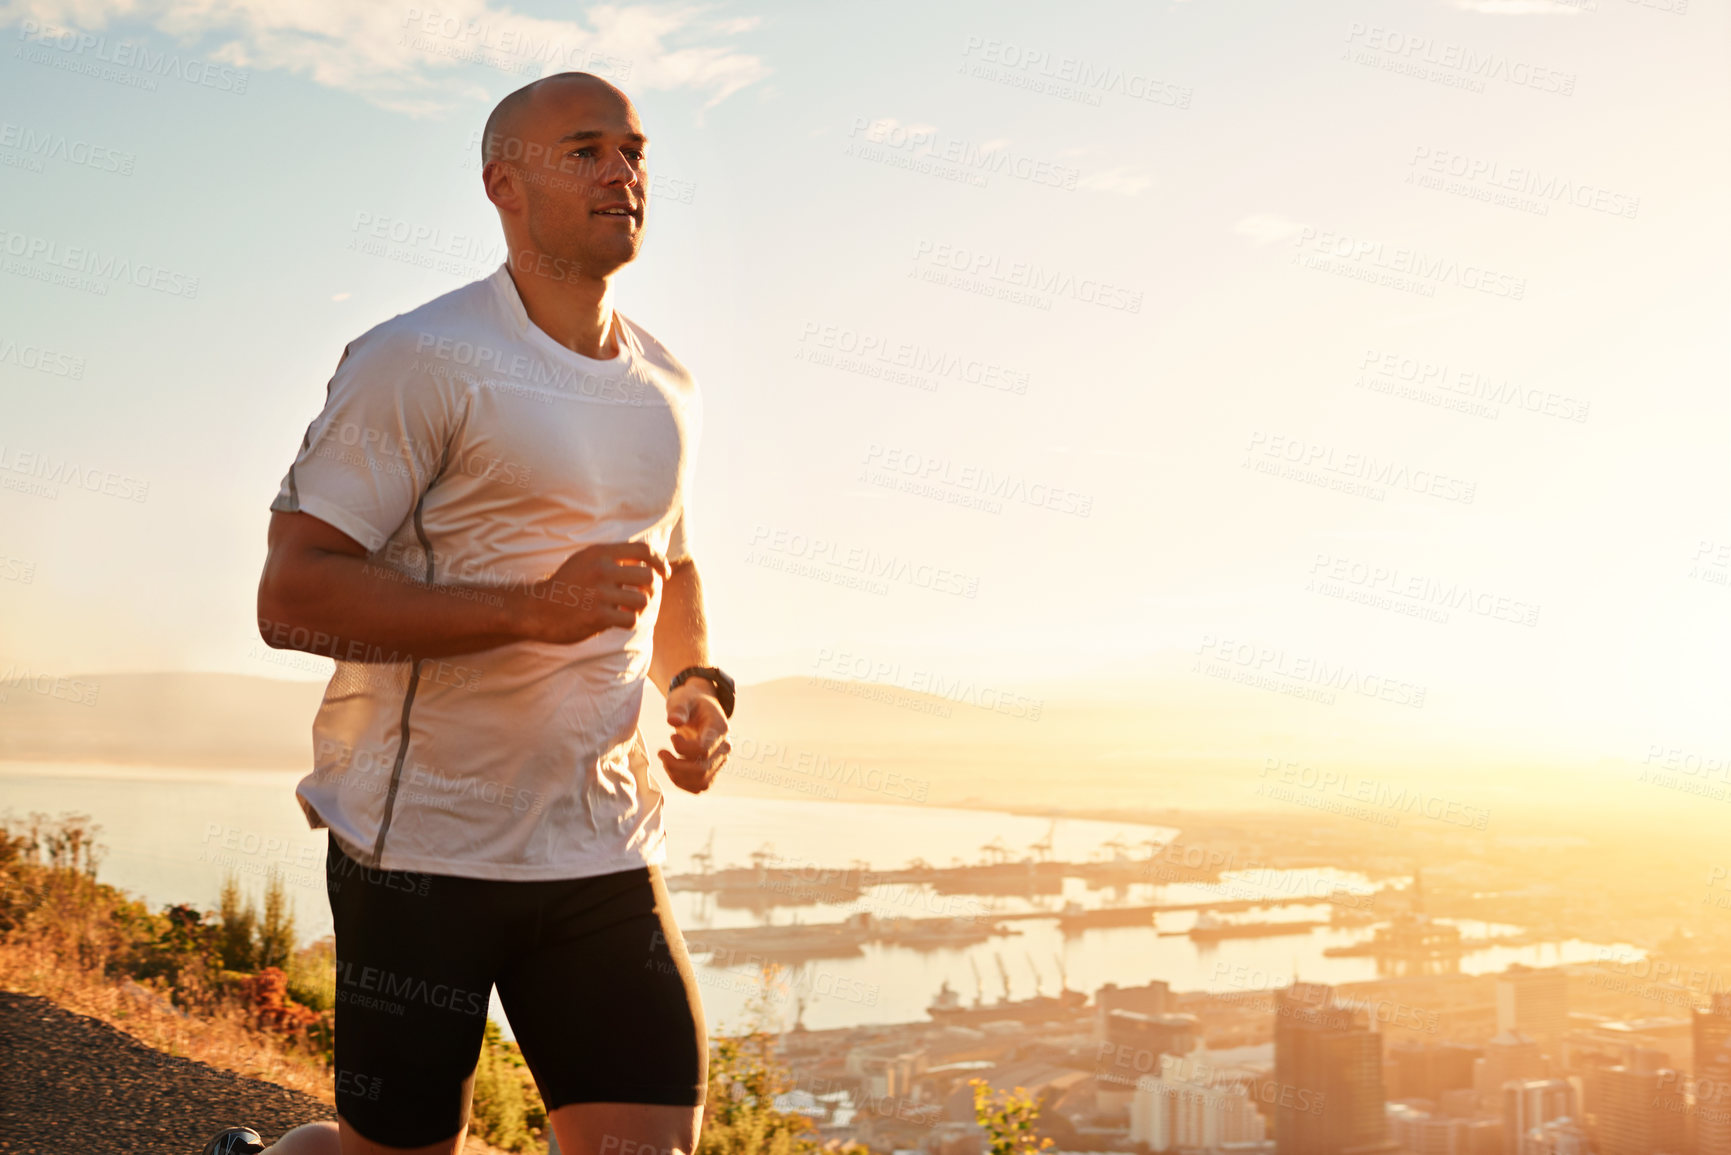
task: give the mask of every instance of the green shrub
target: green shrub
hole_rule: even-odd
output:
[[[335,955],[333,936],[327,936],[296,951],[290,956],[284,969],[288,980],[288,994],[294,1001],[320,1012],[333,1010],[336,1002]]]
[[[548,1129],[547,1113],[518,1047],[505,1040],[496,1022],[489,1018],[486,1023],[483,1045],[475,1072],[469,1132],[497,1147],[516,1152],[539,1152],[546,1150]]]

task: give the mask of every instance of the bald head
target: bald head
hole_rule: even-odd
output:
[[[536,269],[555,267],[559,278],[581,277],[601,281],[636,257],[643,238],[648,196],[647,141],[635,108],[620,89],[593,74],[573,72],[544,77],[510,94],[493,110],[484,130],[482,184],[498,211],[516,271],[526,260]]]
[[[629,99],[621,90],[599,76],[583,72],[564,72],[541,78],[510,93],[497,104],[485,124],[482,143],[482,165],[497,159],[516,160],[523,155],[526,132],[537,109],[544,106],[551,97],[574,92],[587,92],[604,98],[610,96],[626,107],[631,107]]]

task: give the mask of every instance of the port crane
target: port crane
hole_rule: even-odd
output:
[[[994,956],[1003,987],[1003,1001],[1008,1002],[1010,998],[1010,982],[1008,972],[1000,953],[994,951]]]
[[[1054,838],[1056,826],[1056,819],[1053,819],[1044,837],[1030,844],[1029,849],[1033,854],[1036,862],[1043,862],[1050,861],[1054,847]]]
[[[970,955],[969,960],[976,986],[976,993],[973,1005],[977,1008],[983,1005],[983,984],[979,967],[976,960]]]
[[[1031,952],[1024,952],[1034,980],[1035,993],[1038,997],[1043,995],[1043,979],[1032,957]]]
[[[712,827],[707,841],[704,846],[690,855],[693,866],[699,874],[708,875],[714,870],[714,844],[716,829]]]

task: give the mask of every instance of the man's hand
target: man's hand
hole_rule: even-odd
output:
[[[672,743],[675,749],[658,751],[665,771],[672,782],[689,793],[700,794],[709,788],[732,748],[727,740],[728,722],[711,683],[702,677],[692,676],[685,681],[667,697],[667,724],[673,728]]]
[[[651,599],[656,573],[665,579],[669,572],[667,562],[642,541],[589,546],[571,555],[548,580],[534,584],[523,606],[523,634],[530,640],[559,644],[577,643],[611,627],[632,628]]]

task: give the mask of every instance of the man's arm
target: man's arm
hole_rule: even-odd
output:
[[[663,692],[674,675],[691,666],[708,666],[707,625],[703,607],[701,583],[695,563],[688,558],[671,564],[662,592],[662,600],[654,632],[650,678]]]
[[[257,611],[261,636],[273,648],[299,650],[356,662],[385,662],[465,654],[523,640],[569,644],[611,627],[630,627],[647,604],[656,572],[666,576],[666,563],[643,543],[600,544],[575,552],[550,579],[520,587],[429,585],[372,561],[363,544],[310,514],[273,512],[269,530],[269,550],[258,590]]]
[[[710,666],[701,584],[695,563],[688,559],[672,564],[662,591],[662,600],[654,631],[650,678],[667,697],[667,723],[673,730],[673,751],[658,751],[668,777],[679,787],[693,794],[707,790],[731,749],[727,740],[728,722],[714,688],[707,679],[693,676],[668,695],[666,687],[674,676],[690,666]]]

